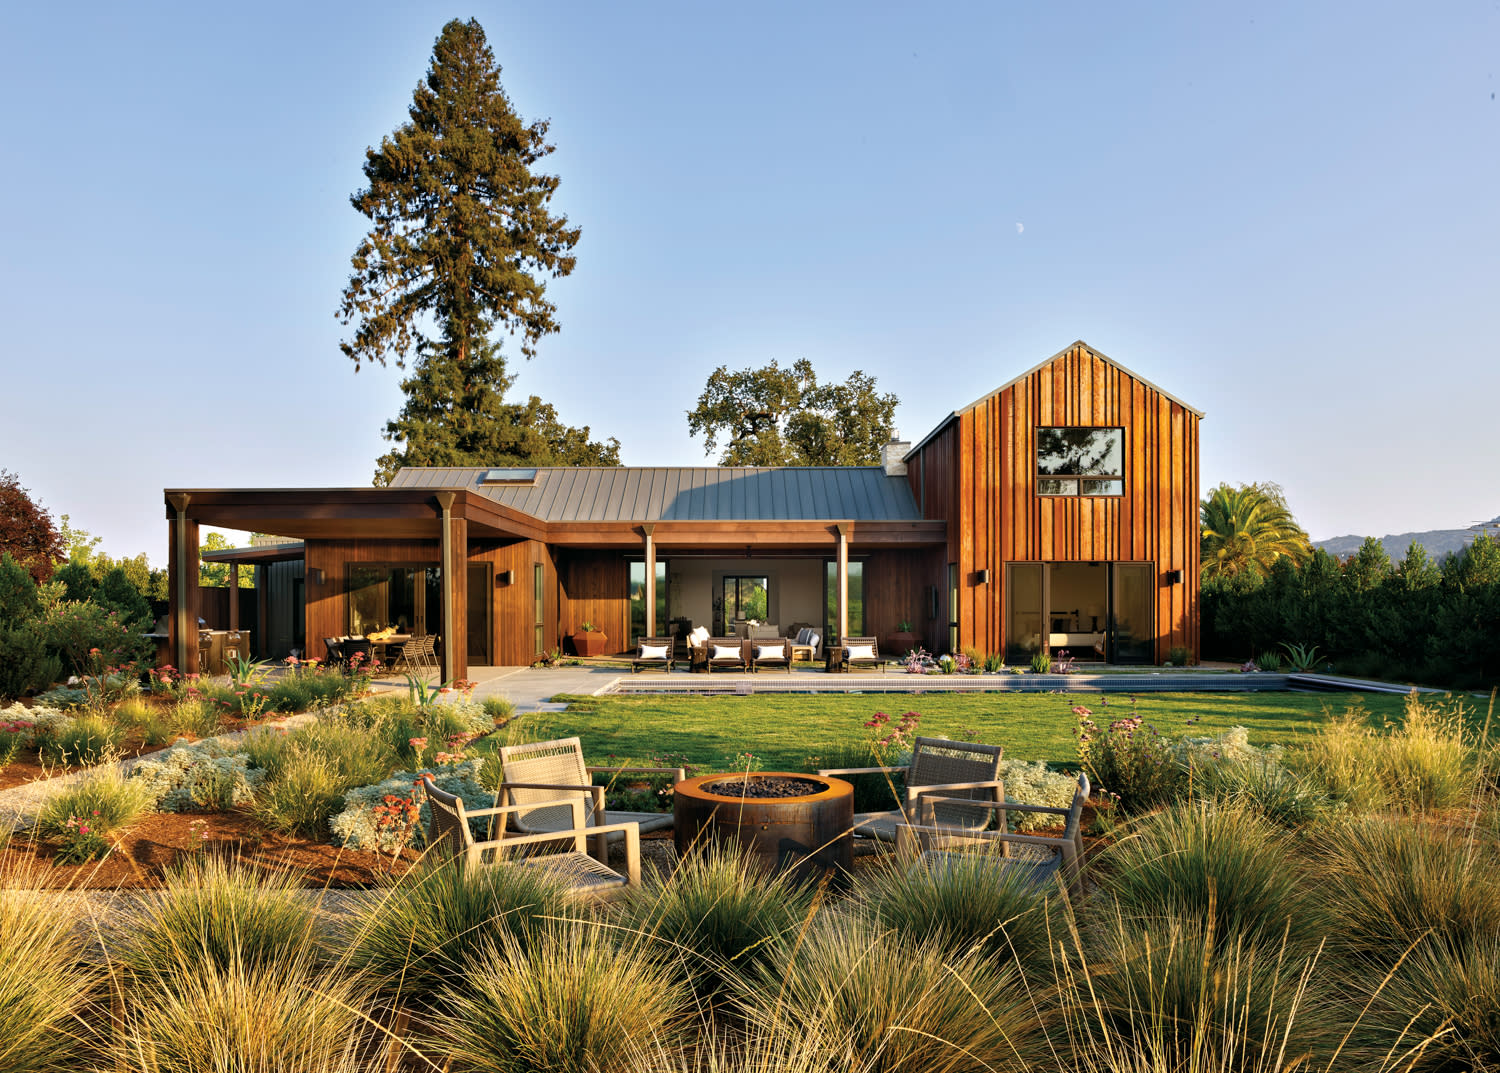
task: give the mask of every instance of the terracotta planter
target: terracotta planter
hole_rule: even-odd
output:
[[[886,639],[890,655],[904,657],[917,646],[917,639],[915,635],[909,632],[895,632]]]
[[[605,654],[607,642],[607,635],[599,630],[585,633],[577,633],[572,636],[573,642],[577,655],[581,657],[596,657]]]

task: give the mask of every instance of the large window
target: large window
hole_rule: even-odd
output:
[[[646,566],[644,560],[632,560],[629,564],[629,588],[630,634],[621,647],[626,648],[633,646],[645,633],[646,620],[645,607],[645,594]],[[655,618],[656,635],[665,636],[669,625],[668,620],[667,561],[658,557],[656,561]]]
[[[349,631],[351,635],[363,635],[388,627],[395,627],[399,632],[419,635],[441,632],[442,614],[441,568],[434,565],[408,564],[352,564],[348,565]]]
[[[1093,496],[1123,495],[1124,429],[1118,428],[1063,427],[1037,428],[1037,494],[1051,496],[1075,495]]]
[[[748,576],[725,576],[721,578],[720,590],[714,602],[715,620],[715,632],[720,635],[729,635],[735,631],[737,624],[749,621],[766,622],[769,617],[769,577],[762,575]]]
[[[848,636],[865,636],[863,608],[863,562],[850,560],[848,564]],[[842,641],[838,636],[838,564],[836,560],[827,560],[825,567],[825,612],[824,637],[832,641]]]

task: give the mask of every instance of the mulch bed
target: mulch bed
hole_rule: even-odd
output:
[[[166,813],[149,813],[116,836],[117,848],[102,860],[78,865],[53,865],[53,848],[19,833],[0,853],[0,873],[35,862],[49,866],[31,869],[31,881],[42,886],[80,890],[146,889],[160,886],[165,868],[187,855],[207,852],[227,854],[258,865],[289,868],[304,872],[308,887],[350,888],[372,886],[388,874],[403,874],[420,856],[409,848],[396,860],[387,854],[341,848],[308,839],[271,832],[244,812]]]

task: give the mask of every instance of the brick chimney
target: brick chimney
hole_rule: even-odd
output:
[[[892,439],[881,447],[881,463],[887,476],[902,476],[907,474],[907,468],[904,460],[911,447],[910,442],[900,440],[897,433],[893,430]]]

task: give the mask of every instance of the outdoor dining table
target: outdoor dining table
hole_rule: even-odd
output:
[[[395,634],[378,641],[371,641],[372,652],[385,668],[389,669],[390,662],[388,658],[389,647],[404,645],[412,640],[414,635],[408,634]]]

